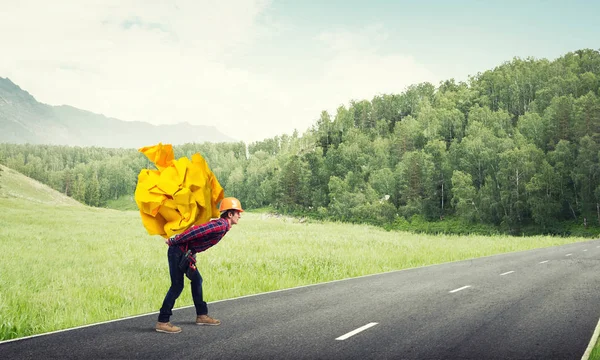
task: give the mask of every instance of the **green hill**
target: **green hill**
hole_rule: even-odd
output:
[[[0,164],[0,203],[7,201],[25,202],[35,204],[42,204],[60,206],[74,206],[83,207],[84,205],[69,197],[35,180],[25,176],[14,170]]]

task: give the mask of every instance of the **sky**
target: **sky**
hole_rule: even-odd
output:
[[[600,2],[580,1],[503,0],[499,1],[456,0],[452,1],[352,0],[203,0],[181,1],[133,0],[0,0],[0,77],[8,78],[42,102],[51,105],[67,105],[126,121],[142,121],[157,125],[183,123],[212,126],[234,139],[250,143],[298,131],[300,135],[315,124],[323,110],[334,116],[338,106],[349,106],[351,100],[370,100],[380,94],[400,94],[410,85],[428,81],[434,85],[451,78],[461,81],[518,57],[553,60],[569,52],[585,48],[600,50]]]

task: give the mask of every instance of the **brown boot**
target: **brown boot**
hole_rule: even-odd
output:
[[[169,322],[163,323],[165,322],[157,322],[155,329],[157,332],[170,333],[178,333],[182,331],[183,330],[179,327],[173,325]]]
[[[221,321],[210,317],[207,315],[198,315],[196,319],[196,324],[199,325],[214,325],[212,326],[220,325],[221,323]]]

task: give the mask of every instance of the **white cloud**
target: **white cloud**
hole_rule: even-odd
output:
[[[293,78],[262,73],[244,65],[244,56],[251,53],[256,42],[274,38],[272,29],[260,24],[257,18],[269,10],[269,2],[257,0],[168,2],[125,0],[98,0],[50,2],[29,0],[14,2],[3,1],[0,17],[0,39],[3,54],[0,58],[0,76],[10,78],[42,102],[54,105],[66,104],[125,120],[145,121],[156,124],[187,121],[194,124],[213,125],[234,138],[246,141],[254,141],[298,130],[302,132],[313,124],[323,109],[333,110],[353,99],[370,99],[378,93],[399,92],[412,83],[435,80],[433,75],[410,57],[397,54],[383,54],[379,45],[388,36],[380,25],[357,32],[337,31],[323,33],[319,38],[324,61]],[[281,69],[291,69],[291,63],[304,59],[289,59],[289,63],[280,64]],[[274,29],[281,29],[284,24],[278,24]]]
[[[306,113],[307,117],[302,121],[302,129],[314,124],[321,111],[326,110],[333,116],[340,105],[348,105],[351,100],[372,100],[374,96],[382,94],[400,94],[409,85],[428,81],[436,84],[439,79],[424,66],[418,63],[413,57],[395,53],[385,53],[384,42],[388,39],[388,35],[380,24],[356,31],[339,30],[322,32],[316,39],[322,43],[323,49],[328,55],[327,60],[321,64],[318,75],[311,80],[315,81],[300,88],[311,90],[296,93],[295,98],[302,99],[302,103],[307,104]]]

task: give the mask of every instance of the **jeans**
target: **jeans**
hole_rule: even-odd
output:
[[[178,265],[184,253],[178,246],[170,246],[167,254],[171,281],[171,285],[164,299],[158,318],[158,322],[169,322],[175,302],[183,290],[184,286],[184,278],[185,274],[180,270]],[[197,268],[191,277],[191,289],[193,301],[195,306],[197,315],[205,315],[208,313],[207,304],[203,299],[202,282],[202,278]]]

